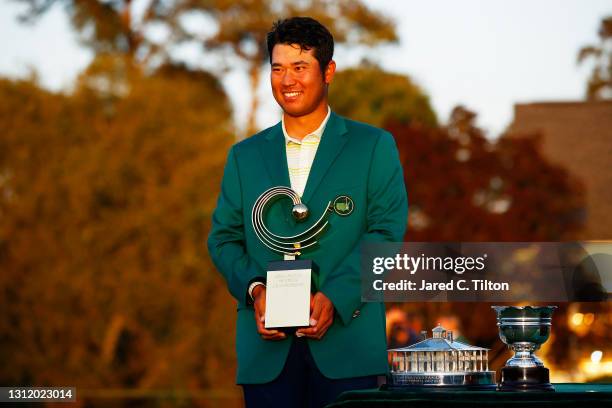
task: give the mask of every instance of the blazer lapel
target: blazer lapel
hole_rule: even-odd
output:
[[[272,181],[272,187],[281,186],[290,187],[290,183],[287,162],[285,141],[280,122],[272,128],[265,138],[266,142],[260,144],[260,151],[266,168]]]
[[[344,119],[332,112],[324,131],[311,168],[302,198],[303,202],[308,203],[310,199],[334,161],[343,148],[348,139],[348,135]],[[286,155],[285,158],[285,167],[286,165]]]

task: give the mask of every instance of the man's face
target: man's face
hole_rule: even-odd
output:
[[[303,50],[296,44],[276,44],[272,52],[271,75],[271,84],[274,97],[285,113],[297,117],[309,114],[322,104],[327,104],[327,86],[331,81],[335,68],[335,62],[330,62],[323,76],[318,62],[314,55],[314,49]]]

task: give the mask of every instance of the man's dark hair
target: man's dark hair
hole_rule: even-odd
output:
[[[272,63],[272,50],[276,44],[298,44],[302,50],[307,50],[314,49],[314,55],[319,63],[322,73],[324,73],[327,66],[332,59],[334,50],[334,42],[333,37],[327,28],[313,18],[307,17],[294,17],[289,19],[279,20],[273,25],[272,30],[267,35],[267,45],[270,63]]]

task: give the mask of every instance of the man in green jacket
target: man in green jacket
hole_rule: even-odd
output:
[[[365,243],[402,241],[407,221],[407,200],[402,171],[393,137],[383,130],[335,115],[329,108],[327,94],[334,75],[333,38],[326,28],[312,18],[296,17],[277,22],[267,38],[271,67],[271,83],[273,95],[283,111],[281,122],[233,146],[229,153],[208,244],[212,260],[225,279],[229,290],[238,303],[236,344],[238,361],[237,383],[242,385],[247,407],[320,407],[332,402],[342,391],[377,387],[377,376],[387,373],[385,312],[383,303],[365,303],[361,301],[360,246]],[[275,186],[287,186],[296,191],[314,215],[323,214],[329,201],[335,201],[328,228],[315,247],[303,250],[300,259],[311,259],[320,268],[312,296],[310,327],[298,329],[293,335],[264,328],[266,262],[282,258],[259,241],[251,224],[251,213],[254,202],[265,190]],[[295,234],[300,227],[291,217],[291,206],[281,201],[271,206],[267,216],[270,229],[277,233]]]

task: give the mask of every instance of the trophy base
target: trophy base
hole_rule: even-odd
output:
[[[495,390],[495,371],[463,372],[400,372],[391,372],[387,377],[387,383],[384,389],[402,391],[425,390],[437,390],[441,391],[456,390],[476,390],[480,391],[489,390]]]
[[[544,367],[503,367],[501,370],[501,381],[498,387],[498,391],[540,392],[545,391],[554,391],[554,388],[550,382],[549,377],[549,370]]]

